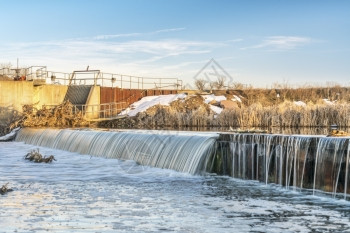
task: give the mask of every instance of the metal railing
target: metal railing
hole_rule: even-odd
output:
[[[87,70],[73,71],[73,73],[58,72],[52,71],[47,71],[46,66],[32,66],[27,68],[20,68],[16,69],[4,68],[0,69],[0,74],[14,80],[19,77],[25,77],[25,80],[37,82],[39,84],[73,85],[97,85],[105,87],[117,87],[127,89],[151,89],[164,90],[168,89],[177,90],[182,89],[183,84],[182,80],[175,78],[152,78],[128,75],[108,73],[104,73],[99,70]]]
[[[39,79],[42,80],[46,80],[47,78],[47,71],[46,66],[32,66],[27,68],[25,73],[26,77],[26,80],[31,81]]]
[[[72,73],[68,73],[48,71],[48,75],[51,79],[52,84],[73,85],[98,85],[104,87],[117,87],[123,89],[157,89],[162,90],[170,89],[177,90],[181,89],[183,84],[182,80],[175,78],[152,78],[110,73],[104,73],[99,70],[86,70],[84,71],[75,71]]]
[[[77,115],[80,111],[82,113],[85,119],[90,120],[112,119],[119,117],[120,117],[120,113],[128,106],[126,102],[115,102],[111,103],[98,104],[90,105],[83,104],[79,105],[73,105],[72,108],[72,113]],[[60,105],[43,105],[43,107],[48,108],[54,108]]]
[[[183,84],[181,79],[173,78],[150,78],[135,76],[119,74],[105,73],[101,73],[97,81],[96,85],[115,87],[130,89],[173,89],[177,90],[181,89]]]

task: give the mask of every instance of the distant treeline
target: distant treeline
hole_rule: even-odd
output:
[[[238,90],[214,90],[213,93],[217,95],[221,95],[226,93],[230,93],[242,96],[242,100],[244,105],[248,106],[252,104],[259,103],[263,106],[269,106],[283,103],[285,101],[302,101],[306,103],[314,103],[314,104],[322,102],[322,99],[327,99],[331,101],[342,102],[350,102],[350,87],[342,87],[338,85],[327,87],[308,87],[290,88],[287,86],[280,85],[276,85],[276,88],[266,89],[254,88],[250,88]]]

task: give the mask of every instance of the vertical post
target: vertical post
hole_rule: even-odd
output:
[[[109,118],[112,118],[113,116],[113,103],[110,103],[109,106]]]
[[[111,85],[113,90],[113,73],[111,79]],[[102,82],[102,84],[103,84],[103,83]]]
[[[349,167],[349,158],[350,146],[350,142],[348,138],[348,146],[346,154],[346,164],[345,171],[344,192],[344,198],[346,201],[347,193],[348,177]]]
[[[121,90],[123,87],[123,75],[121,75]]]

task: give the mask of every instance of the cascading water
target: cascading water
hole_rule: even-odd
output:
[[[340,138],[316,136],[310,136],[254,134],[223,134],[219,137],[217,152],[210,158],[207,167],[208,171],[215,172],[219,174],[228,175],[236,178],[257,180],[267,183],[274,183],[285,186],[294,190],[306,189],[311,190],[315,193],[330,193],[334,196],[342,195],[345,199],[350,193],[348,182],[349,182],[349,138]]]
[[[214,146],[218,134],[204,134],[194,135],[167,132],[167,134],[156,133],[126,132],[113,132],[86,130],[70,130],[66,129],[62,130],[54,129],[33,129],[25,128],[20,131],[16,138],[16,141],[23,141],[26,143],[46,147],[95,156],[110,158],[116,158],[126,160],[133,160],[142,165],[171,169],[192,174],[197,174],[203,171],[210,153]]]
[[[345,138],[321,138],[318,144],[315,161],[315,171],[313,189],[314,194],[318,190],[322,190],[326,192],[332,192],[334,197],[338,193],[344,193],[344,197],[348,193],[350,193],[347,189],[348,175],[349,146],[349,139]]]
[[[197,133],[193,135],[188,133],[170,132],[164,133],[155,131],[147,132],[133,131],[115,132],[87,130],[29,129],[22,129],[16,137],[16,141],[23,141],[30,144],[107,158],[116,158],[124,160],[133,160],[142,165],[171,169],[192,174],[199,174],[207,172],[231,176],[235,178],[257,180],[266,183],[275,183],[294,190],[310,190],[314,193],[330,193],[335,196],[347,198],[350,193],[349,176],[349,138],[336,138],[317,136],[309,136],[258,134],[221,134],[213,133],[207,134]]]

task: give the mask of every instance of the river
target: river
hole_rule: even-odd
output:
[[[249,181],[214,175],[196,176],[165,169],[154,168],[138,165],[134,162],[97,157],[30,145],[19,142],[0,142],[0,185],[6,184],[15,191],[0,196],[0,232],[160,232],[283,232],[309,232],[313,231],[350,232],[350,201],[333,199],[329,197],[314,196],[307,192],[297,192],[272,184],[267,185],[254,181]],[[43,155],[54,155],[57,160],[50,164],[32,163],[23,159],[24,155],[37,147]]]

